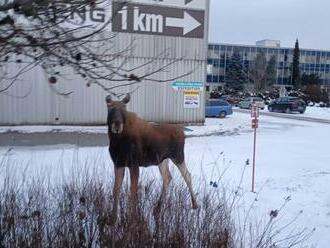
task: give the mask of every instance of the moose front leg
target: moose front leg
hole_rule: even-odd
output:
[[[130,198],[131,196],[131,207],[134,212],[137,208],[138,204],[138,190],[139,172],[139,166],[129,167],[130,173],[131,188],[130,189],[131,193]]]
[[[191,196],[192,206],[193,209],[197,209],[198,207],[195,194],[193,190],[192,183],[191,175],[187,167],[185,162],[184,161],[180,164],[176,164],[181,174],[184,179],[189,190]]]
[[[123,180],[125,172],[125,168],[123,167],[117,167],[115,166],[114,170],[115,176],[115,180],[113,190],[113,209],[111,214],[111,218],[110,222],[112,225],[116,223],[117,217],[118,207],[118,203],[122,185]]]

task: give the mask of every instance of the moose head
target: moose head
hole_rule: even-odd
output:
[[[126,94],[126,95],[122,100],[118,101],[114,101],[112,100],[110,95],[109,95],[105,98],[108,110],[107,123],[109,128],[109,132],[113,133],[114,134],[121,134],[123,131],[126,120],[127,112],[126,108],[126,104],[130,101],[130,94]]]

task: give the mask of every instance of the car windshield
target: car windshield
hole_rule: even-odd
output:
[[[229,104],[225,101],[221,100],[210,100],[206,102],[206,105],[209,106],[225,106]]]
[[[288,97],[289,101],[299,101],[302,100],[296,97],[289,97],[289,99]]]

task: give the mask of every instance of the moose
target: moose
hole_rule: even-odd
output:
[[[107,119],[109,143],[109,152],[114,165],[115,180],[113,190],[113,207],[111,215],[114,222],[116,221],[117,215],[119,197],[126,167],[129,168],[131,185],[130,186],[132,206],[136,206],[138,201],[138,191],[139,167],[147,167],[153,165],[158,165],[163,182],[161,194],[157,204],[154,209],[154,213],[160,210],[162,203],[166,196],[169,184],[172,178],[169,169],[169,160],[171,160],[178,168],[187,185],[191,196],[192,206],[193,209],[198,208],[195,195],[193,191],[191,175],[185,163],[184,152],[185,136],[182,127],[172,124],[151,124],[138,117],[135,113],[127,111],[126,105],[130,100],[130,95],[128,94],[120,101],[113,101],[110,95],[106,96],[106,101],[108,112]]]

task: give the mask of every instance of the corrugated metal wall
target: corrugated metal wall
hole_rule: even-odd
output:
[[[0,125],[39,124],[104,124],[106,117],[106,108],[104,100],[107,93],[96,85],[86,86],[87,82],[78,76],[69,76],[65,79],[61,79],[58,83],[52,86],[48,83],[48,76],[40,68],[36,68],[26,73],[5,92],[0,94]],[[118,34],[115,39],[116,50],[124,49],[133,41],[134,47],[128,56],[126,68],[134,68],[145,64],[149,64],[134,71],[136,75],[143,75],[171,62],[176,59],[181,58],[183,59],[174,63],[164,71],[151,76],[153,78],[166,80],[177,77],[191,71],[191,74],[179,79],[179,81],[193,81],[206,82],[206,70],[208,26],[206,21],[205,32],[205,39],[199,39],[132,34]],[[172,81],[163,83],[147,81],[138,85],[139,87],[134,93],[128,107],[132,111],[149,121],[181,123],[204,123],[204,93],[201,94],[201,106],[197,109],[185,109],[183,103],[183,92],[174,90],[171,86]],[[56,94],[53,87],[58,91],[63,92],[73,91],[72,95],[66,97]],[[118,89],[119,92],[126,92],[136,89],[136,85]],[[18,70],[19,66],[12,67],[7,70]],[[208,20],[208,11],[206,11],[206,20]],[[102,82],[110,86],[112,83]]]

